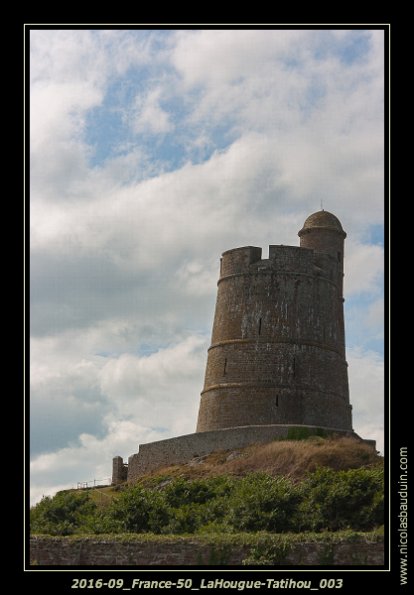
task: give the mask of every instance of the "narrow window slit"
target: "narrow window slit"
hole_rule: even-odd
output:
[[[259,324],[258,333],[260,336],[261,332],[262,322],[262,318],[259,319]]]
[[[276,399],[276,407],[280,406],[279,405],[279,397],[277,394]]]
[[[225,358],[224,363],[223,375],[226,375],[227,371],[227,358]]]

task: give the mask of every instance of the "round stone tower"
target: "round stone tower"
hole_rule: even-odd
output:
[[[269,246],[269,259],[261,259],[261,248],[248,246],[227,251],[222,255],[212,339],[208,354],[204,388],[201,396],[197,432],[254,425],[305,425],[352,431],[345,352],[342,284],[343,276],[343,246],[346,235],[338,219],[326,210],[309,215],[300,231],[300,247],[284,246]]]

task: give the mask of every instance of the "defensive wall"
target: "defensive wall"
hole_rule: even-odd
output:
[[[262,425],[258,426],[249,426],[189,434],[155,442],[139,445],[139,452],[130,456],[128,460],[128,482],[134,482],[142,475],[167,466],[187,463],[193,459],[207,455],[213,452],[231,450],[248,446],[254,444],[262,444],[276,440],[301,438],[313,435],[332,435],[351,436],[360,439],[354,432],[343,430],[313,426],[289,425]],[[125,481],[124,471],[121,475],[113,475],[112,483],[117,484]],[[118,464],[117,469],[124,469],[122,457],[116,457]],[[374,446],[376,442],[371,442]]]

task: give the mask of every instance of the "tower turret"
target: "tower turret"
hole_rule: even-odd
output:
[[[316,253],[329,254],[337,263],[337,270],[338,276],[337,281],[338,289],[341,299],[343,291],[343,270],[344,248],[344,240],[347,235],[337,217],[328,211],[321,210],[312,214],[306,219],[302,229],[298,233],[300,240],[300,247],[311,249]]]

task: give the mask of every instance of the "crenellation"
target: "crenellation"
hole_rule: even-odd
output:
[[[246,272],[251,264],[261,260],[262,248],[258,247],[249,246],[245,247],[237,248],[226,251],[222,254],[221,265],[221,272],[220,277],[224,277],[232,275]]]

